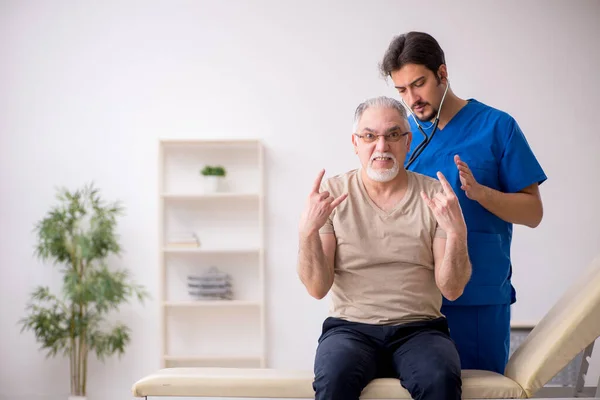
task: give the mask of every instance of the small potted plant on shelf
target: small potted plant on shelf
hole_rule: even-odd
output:
[[[130,340],[130,328],[124,324],[117,322],[111,328],[105,318],[133,297],[141,301],[149,295],[144,288],[131,281],[129,271],[124,268],[110,268],[107,262],[121,252],[116,226],[122,208],[118,202],[104,204],[98,190],[90,184],[77,191],[59,190],[57,196],[59,204],[51,208],[43,219],[35,225],[36,238],[35,253],[41,261],[60,266],[62,285],[60,293],[52,293],[48,287],[40,286],[33,291],[27,306],[27,315],[19,321],[22,326],[22,331],[31,330],[41,348],[47,350],[47,357],[59,355],[69,358],[70,370],[70,400],[85,400],[87,393],[88,369],[88,357],[92,352],[100,362],[112,355],[122,355]]]
[[[204,177],[204,187],[206,192],[211,193],[218,192],[222,187],[221,183],[224,179],[226,175],[226,171],[224,167],[219,165],[215,166],[206,165],[201,171],[201,173]]]

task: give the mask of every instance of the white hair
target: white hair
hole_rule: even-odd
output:
[[[407,115],[405,107],[403,106],[401,102],[395,99],[384,96],[380,96],[378,97],[370,98],[359,104],[355,111],[354,116],[353,128],[352,132],[356,133],[357,128],[360,120],[364,112],[368,109],[372,107],[391,108],[397,110],[402,119],[407,120]]]

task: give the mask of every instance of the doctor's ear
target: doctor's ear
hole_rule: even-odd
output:
[[[438,75],[439,82],[445,85],[448,85],[449,83],[447,75],[443,74]]]
[[[448,84],[448,75],[446,66],[443,63],[439,68],[437,73],[438,79],[441,83]]]

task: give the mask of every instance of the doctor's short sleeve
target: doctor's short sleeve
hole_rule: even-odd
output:
[[[503,137],[505,138],[504,149],[501,156],[499,164],[499,176],[501,187],[504,192],[513,193],[517,192],[535,183],[542,184],[547,178],[540,164],[536,158],[523,133],[516,121],[511,118],[506,123],[508,131]]]

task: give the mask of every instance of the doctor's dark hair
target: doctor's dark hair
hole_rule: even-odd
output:
[[[421,32],[409,32],[393,38],[379,66],[380,72],[385,79],[393,72],[400,69],[407,64],[416,64],[423,65],[434,73],[436,77],[440,65],[445,64],[445,58],[444,53],[437,41],[431,35]]]

